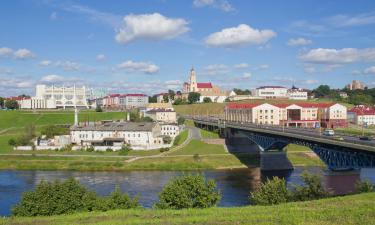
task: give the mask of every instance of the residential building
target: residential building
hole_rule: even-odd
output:
[[[180,132],[180,127],[175,123],[160,123],[161,129],[161,131],[162,135],[169,136],[173,138],[177,136]]]
[[[203,99],[207,97],[211,99],[212,102],[220,102],[220,103],[224,102],[227,97],[232,93],[230,92],[221,90],[218,86],[215,86],[210,82],[201,83],[203,82],[197,82],[197,78],[195,70],[192,68],[190,71],[189,77],[189,81],[184,83],[183,86],[183,98],[187,99],[190,92],[195,92],[200,93],[200,102],[203,102]]]
[[[288,97],[288,89],[284,87],[280,86],[262,86],[252,91],[252,95],[258,97],[264,98],[267,99],[282,98],[287,99]]]
[[[145,110],[146,111],[154,109],[159,109],[174,110],[173,105],[170,103],[150,103],[146,105]]]
[[[366,125],[364,126],[371,125],[375,125],[375,108],[372,108],[364,106],[357,106],[348,111],[348,118],[350,118],[350,122],[351,122],[358,125]]]
[[[126,94],[124,95],[120,95],[119,98],[119,106],[122,108],[130,109],[135,108],[145,107],[148,103],[148,96],[143,94]]]
[[[342,98],[348,98],[348,94],[345,92],[339,92],[339,96]]]
[[[308,98],[308,91],[304,89],[295,87],[294,85],[292,88],[287,90],[287,95],[289,99],[296,100],[307,100]]]
[[[172,123],[176,123],[177,121],[177,115],[175,111],[170,109],[150,109],[152,110],[145,111],[144,116],[152,118],[153,120],[159,122]]]
[[[231,121],[246,122],[258,124],[280,125],[288,127],[290,126],[295,127],[306,127],[313,128],[321,126],[328,128],[345,127],[347,126],[346,107],[342,105],[333,103],[332,104],[320,103],[305,103],[283,104],[253,103],[228,103],[225,108],[225,119]]]
[[[357,80],[353,80],[352,83],[351,83],[347,85],[346,86],[347,89],[352,90],[363,90],[367,87],[362,82]]]
[[[108,108],[118,108],[120,103],[120,96],[122,95],[118,94],[111,94],[109,95],[108,95],[104,97],[103,98],[103,107]]]
[[[72,143],[82,146],[121,146],[125,144],[130,145],[132,149],[136,150],[145,149],[154,149],[162,147],[164,144],[162,138],[161,126],[157,123],[147,122],[138,123],[132,122],[105,122],[107,123],[96,124],[92,124],[85,126],[72,126],[70,129],[70,135]]]

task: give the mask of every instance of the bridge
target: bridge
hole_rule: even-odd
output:
[[[227,121],[211,117],[191,117],[197,127],[209,129],[218,129],[221,136],[228,138],[234,137],[237,134],[245,135],[251,141],[258,145],[262,152],[275,151],[282,151],[288,144],[292,143],[309,147],[314,151],[331,170],[358,169],[375,167],[375,141],[360,140],[352,136],[341,136],[340,140],[330,136],[325,136],[313,129],[303,128],[289,128],[277,126],[265,125],[261,125],[249,123]]]

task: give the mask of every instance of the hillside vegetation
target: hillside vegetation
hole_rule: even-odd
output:
[[[270,206],[253,206],[226,208],[193,209],[175,210],[159,210],[141,209],[119,210],[105,212],[83,213],[47,217],[25,218],[6,218],[0,219],[1,224],[17,225],[58,224],[162,224],[247,224],[332,224],[374,224],[375,218],[375,193],[369,193],[342,197],[329,198],[320,200],[301,202],[296,202]]]

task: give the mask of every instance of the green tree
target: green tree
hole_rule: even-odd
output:
[[[101,106],[99,105],[97,105],[95,111],[98,112],[103,112],[103,110]]]
[[[326,197],[330,194],[324,189],[322,182],[321,177],[317,175],[311,174],[305,171],[301,175],[304,185],[299,185],[295,186],[295,190],[293,192],[293,199],[296,201],[304,201],[317,199]]]
[[[190,92],[188,95],[188,100],[190,104],[192,104],[198,102],[199,102],[200,98],[200,93],[194,92]]]
[[[251,91],[248,89],[243,90],[241,89],[234,88],[233,91],[238,95],[251,95]]]
[[[175,98],[175,94],[176,95],[175,91],[169,89],[168,92],[169,98],[172,100],[176,99]]]
[[[157,101],[157,96],[155,95],[153,96],[149,96],[149,103],[156,103]]]
[[[118,185],[117,187],[116,185],[115,189],[109,196],[97,198],[94,210],[104,211],[116,209],[126,209],[135,208],[139,207],[139,198],[137,195],[136,197],[132,199],[127,193],[122,194]]]
[[[277,204],[284,203],[288,201],[290,197],[290,193],[287,188],[285,180],[277,177],[273,177],[271,180],[269,179],[265,182],[261,184],[259,188],[253,192],[250,193],[250,201],[258,205],[272,205]]]
[[[15,100],[6,100],[5,103],[5,108],[10,109],[18,109],[19,107],[18,102]]]
[[[360,93],[355,93],[349,96],[349,103],[356,105],[367,105],[372,103],[373,101],[372,97],[373,96]]]
[[[184,176],[178,177],[168,182],[161,192],[159,194],[159,202],[155,204],[155,208],[168,209],[198,208],[206,208],[214,206],[220,201],[221,196],[220,192],[216,189],[216,185],[215,181],[211,180],[206,181],[202,175],[186,175]]]
[[[356,187],[356,193],[360,193],[371,192],[375,191],[375,185],[374,185],[370,182],[372,181],[367,180],[363,181],[357,182]]]
[[[170,102],[169,101],[169,95],[168,94],[164,94],[163,97],[163,101],[166,103]]]
[[[3,108],[4,106],[4,98],[2,97],[0,97],[0,108]]]
[[[212,102],[211,98],[207,97],[204,97],[203,100],[204,103],[211,103]]]
[[[186,99],[178,98],[174,100],[176,101],[173,102],[174,105],[180,105],[187,104]]]
[[[180,116],[177,121],[179,126],[180,125],[181,125],[185,123],[185,118],[181,116]]]
[[[172,140],[173,139],[169,136],[164,136],[163,139],[163,143],[166,144],[170,144]]]
[[[47,138],[52,138],[57,135],[65,135],[69,134],[69,129],[64,127],[53,125],[48,125],[48,126],[42,129],[41,133],[42,135],[46,135]]]
[[[319,98],[324,97],[330,95],[331,91],[330,87],[327,85],[320,85],[319,87],[313,90],[313,91],[315,95],[315,97]]]

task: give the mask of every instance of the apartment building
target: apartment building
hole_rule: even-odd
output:
[[[372,108],[364,106],[357,106],[348,111],[348,119],[350,116],[351,120],[350,121],[355,124],[360,125],[364,125],[366,126],[371,125],[375,125],[375,108]]]
[[[288,98],[288,89],[284,87],[280,86],[261,86],[263,87],[256,88],[252,93],[253,96],[259,97],[267,99],[282,98]]]

